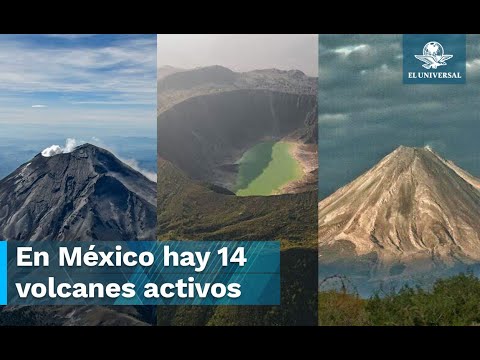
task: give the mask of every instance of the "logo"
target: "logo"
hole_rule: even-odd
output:
[[[464,84],[466,81],[466,34],[403,34],[403,84]]]
[[[445,55],[443,46],[439,43],[435,41],[431,41],[424,45],[423,51],[423,55],[415,55],[415,58],[425,63],[422,66],[427,69],[431,68],[436,69],[440,66],[445,66],[447,60],[451,59],[454,55]]]

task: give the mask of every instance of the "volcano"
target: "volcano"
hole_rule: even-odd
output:
[[[156,227],[156,184],[121,161],[108,151],[89,144],[76,147],[72,152],[45,157],[41,153],[0,181],[0,238],[10,240],[103,240],[154,240]],[[0,324],[9,325],[146,325],[155,321],[153,307],[141,306],[108,307],[102,306],[27,306],[25,307],[4,307],[0,313]]]
[[[480,180],[428,148],[412,148],[400,146],[371,169],[319,203],[319,236],[320,274],[346,273],[380,279],[415,276],[420,273],[433,273],[455,268],[461,265],[472,265],[480,262]]]
[[[299,70],[286,71],[271,69],[239,73],[220,66],[214,66],[176,72],[158,80],[158,105],[157,127],[158,141],[158,239],[238,241],[243,240],[281,240],[281,306],[269,307],[221,307],[161,306],[158,311],[158,325],[317,325],[317,291],[317,166],[317,78],[307,76]],[[250,193],[246,196],[238,196],[236,186],[245,154],[257,170],[252,178],[257,179],[269,169],[268,164],[275,162],[273,151],[269,154],[250,151],[267,143],[288,143],[292,152],[291,156],[302,168],[304,176],[269,194]],[[285,170],[288,165],[280,160]]]
[[[309,191],[316,185],[317,153],[317,95],[316,90],[317,78],[307,76],[299,70],[284,71],[275,69],[259,70],[242,73],[238,73],[220,66],[213,66],[186,71],[177,72],[161,79],[158,83],[158,98],[159,108],[157,120],[158,155],[176,166],[193,179],[203,181],[233,190],[238,174],[238,163],[247,150],[265,141],[285,141],[296,144],[297,152],[296,158],[307,173],[300,182],[290,187],[290,192]]]
[[[156,216],[156,184],[121,161],[108,151],[89,144],[85,144],[68,153],[45,157],[39,154],[0,181],[0,237],[9,240],[130,240],[155,239]]]

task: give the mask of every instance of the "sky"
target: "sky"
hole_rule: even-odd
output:
[[[188,69],[205,66],[220,65],[241,72],[259,69],[276,68],[284,70],[298,69],[311,76],[317,76],[318,69],[317,62],[317,54],[318,39],[317,35],[309,34],[211,34],[204,35],[199,34],[163,34],[157,36],[158,47],[157,51],[158,67],[167,65],[175,67]]]
[[[441,155],[476,176],[480,176],[479,136],[480,130],[480,35],[467,35],[467,85],[402,85],[402,35],[319,35],[319,197],[323,198],[353,180],[374,165],[383,157],[400,145],[423,147],[429,145]]]
[[[50,35],[0,35],[0,130],[0,136],[17,137],[50,136],[48,134],[65,132],[65,137],[76,136],[75,132],[81,133],[96,132],[96,136],[134,131],[138,134],[151,134],[156,125],[156,35],[126,35],[52,34]]]

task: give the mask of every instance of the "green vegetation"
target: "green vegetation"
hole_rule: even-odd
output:
[[[239,162],[239,170],[236,187],[236,194],[240,196],[249,196],[258,195],[267,196],[282,188],[287,183],[300,179],[303,175],[302,168],[296,159],[292,156],[291,151],[294,144],[283,142],[276,142],[270,141],[260,143],[248,150]]]
[[[158,325],[189,326],[259,326],[304,325],[312,326],[316,325],[316,313],[317,299],[316,293],[317,279],[315,272],[318,253],[313,249],[294,248],[281,251],[281,306],[158,306],[157,311]]]
[[[318,259],[317,244],[317,191],[266,197],[261,196],[240,197],[219,188],[191,180],[181,171],[169,162],[160,159],[158,166],[159,177],[158,184],[157,228],[159,240],[244,240],[273,239],[280,240],[282,245],[281,258],[281,306],[159,306],[157,313],[158,325],[315,325],[317,321],[317,302],[318,284],[317,263]]]
[[[51,326],[55,325],[55,321],[50,317],[50,318],[40,311],[35,311],[33,307],[20,307],[15,309],[5,310],[5,306],[0,306],[0,326],[40,326],[38,325],[47,326]]]
[[[159,177],[158,181],[157,204],[157,228],[159,240],[201,240],[205,239],[214,240],[281,240],[285,247],[302,246],[317,249],[317,192],[313,191],[296,194],[288,194],[268,197],[262,196],[240,197],[233,194],[190,179],[181,171],[169,162],[160,160],[158,166]]]
[[[450,278],[437,280],[430,290],[405,286],[398,291],[381,295],[377,294],[368,299],[361,299],[357,295],[334,291],[319,292],[319,325],[331,326],[355,325],[390,326],[468,326],[480,324],[480,280],[471,273],[454,276]]]
[[[366,310],[366,305],[367,301],[355,295],[341,292],[331,291],[326,291],[324,292],[319,292],[319,304],[318,309],[319,325],[326,326],[360,326],[369,324],[368,314]]]

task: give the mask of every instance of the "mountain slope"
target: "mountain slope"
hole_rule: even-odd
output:
[[[224,186],[232,181],[232,167],[241,157],[246,150],[262,141],[269,140],[279,140],[288,136],[296,141],[309,142],[317,133],[309,128],[316,127],[316,122],[311,121],[316,117],[316,96],[279,93],[262,90],[239,90],[229,92],[199,96],[184,101],[158,115],[158,153],[164,158],[172,162],[193,178],[219,184]]]
[[[317,115],[316,78],[310,77],[297,70],[285,71],[275,69],[257,70],[244,73],[238,73],[220,66],[213,66],[174,73],[160,80],[158,84],[159,108],[157,122],[158,154],[178,167],[193,179],[208,182],[230,189],[235,187],[238,169],[238,162],[246,151],[261,142],[282,140],[296,143],[303,154],[298,157],[306,175],[299,183],[288,187],[291,192],[308,190],[317,178],[311,176],[310,171],[312,167],[317,168],[317,152]]]
[[[158,307],[158,323],[164,325],[315,325],[317,321],[315,314],[317,306],[317,194],[316,190],[317,144],[317,119],[316,78],[311,78],[299,71],[283,71],[271,69],[240,73],[218,66],[180,72],[163,78],[158,85],[158,213],[158,239],[239,241],[237,240],[280,240],[282,245],[281,254],[281,306],[203,307],[180,306],[176,307],[166,306]],[[236,196],[233,191],[239,167],[239,161],[247,150],[264,141],[274,142],[283,140],[296,144],[293,156],[302,164],[309,163],[303,180],[289,184],[289,193],[275,196]]]
[[[304,325],[314,326],[317,322],[316,312],[317,304],[317,213],[317,191],[271,196],[259,196],[239,197],[227,190],[211,184],[192,180],[183,172],[166,160],[160,159],[158,166],[159,179],[158,186],[158,240],[217,240],[228,241],[251,240],[280,240],[282,245],[281,258],[281,306],[159,306],[158,311],[158,324],[163,325]]]
[[[222,66],[215,65],[213,66],[203,67],[189,70],[175,71],[159,79],[157,88],[158,112],[160,113],[177,104],[189,98],[202,95],[239,90],[267,90],[279,92],[309,95],[316,95],[317,89],[317,78],[307,76],[302,72],[298,70],[291,70],[287,71],[275,69],[269,69],[257,70],[246,72],[235,72]]]
[[[0,237],[11,240],[40,240],[44,239],[57,240],[121,240],[154,239],[156,222],[156,184],[117,159],[114,155],[107,151],[89,144],[76,148],[73,152],[46,157],[38,154],[29,162],[21,166],[11,174],[0,181]]]
[[[159,176],[158,187],[158,229],[159,239],[212,240],[281,240],[288,241],[290,246],[301,245],[314,247],[316,239],[316,191],[305,192],[300,194],[289,194],[274,196],[262,196],[238,197],[225,189],[205,183],[191,180],[180,170],[168,161],[160,159],[158,167]]]
[[[172,74],[179,72],[186,71],[183,69],[174,67],[172,66],[167,65],[157,68],[157,82],[166,77]]]
[[[449,268],[459,264],[472,264],[480,261],[480,192],[478,188],[478,180],[452,163],[443,159],[439,155],[427,148],[410,148],[401,146],[384,158],[370,170],[319,203],[319,223],[320,267],[336,266],[369,276],[392,276],[414,274],[418,272]]]
[[[156,184],[122,162],[109,152],[88,143],[76,148],[73,152],[46,157],[39,154],[5,178],[0,181],[0,238],[11,240],[134,240],[139,239],[154,240],[156,225]],[[153,307],[58,306],[33,306],[11,307],[0,307],[0,325],[146,325],[151,324],[155,315]]]

